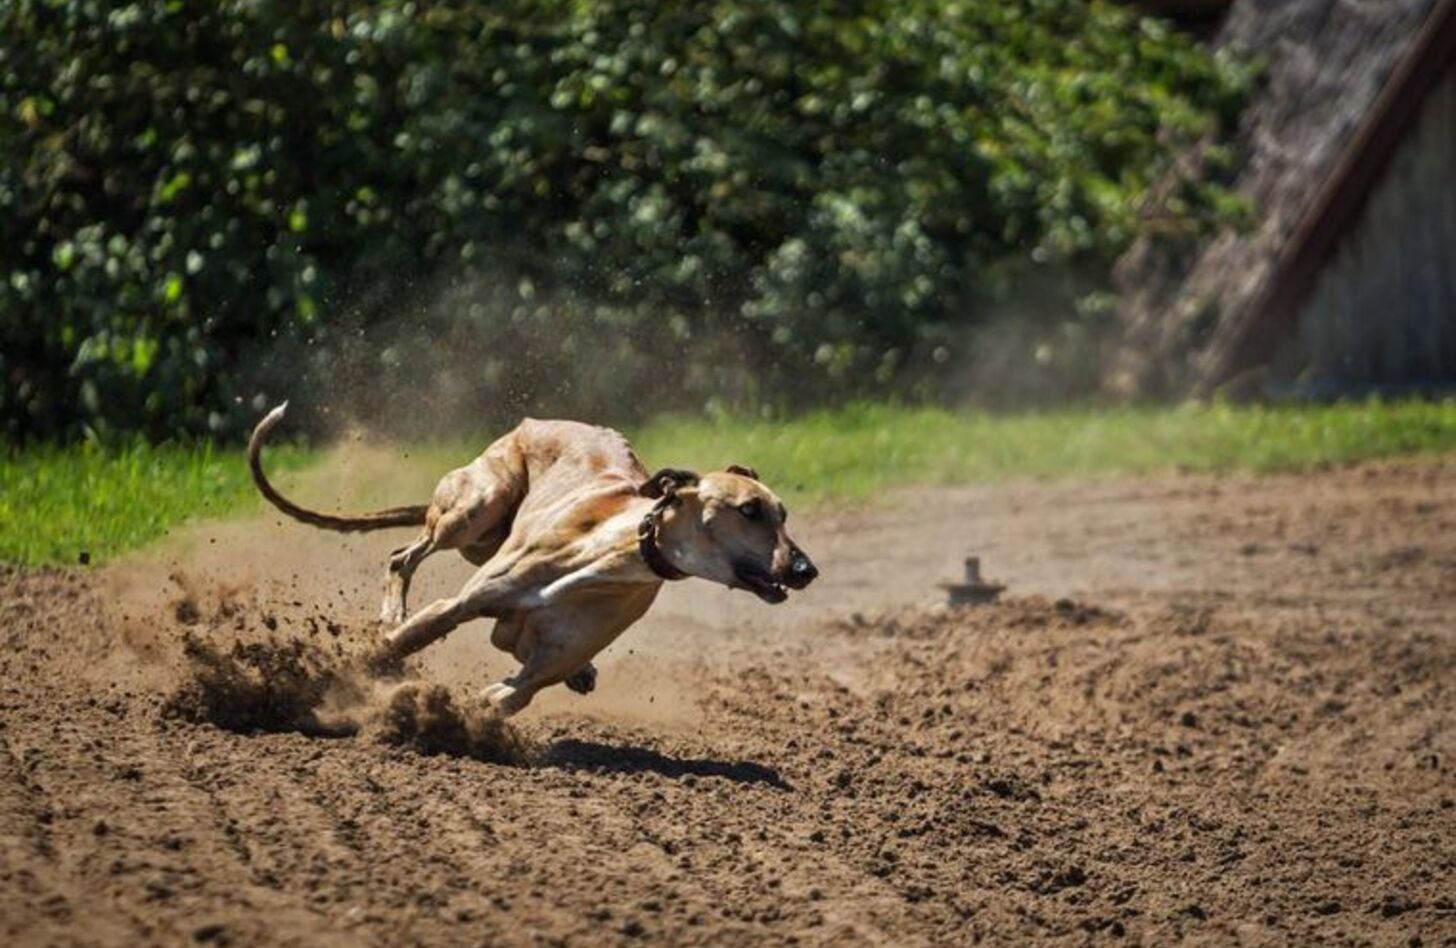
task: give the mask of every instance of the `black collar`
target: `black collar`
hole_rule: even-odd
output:
[[[638,541],[639,551],[645,563],[653,572],[664,580],[673,581],[686,579],[691,575],[675,567],[666,557],[658,543],[657,536],[663,511],[677,501],[669,494],[662,497],[643,518],[638,527]]]

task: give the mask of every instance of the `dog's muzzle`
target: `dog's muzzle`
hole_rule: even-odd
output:
[[[802,590],[818,576],[818,570],[803,551],[794,546],[784,568],[770,571],[750,562],[739,563],[735,568],[737,585],[754,593],[765,602],[772,604],[781,603],[787,599],[789,589]]]

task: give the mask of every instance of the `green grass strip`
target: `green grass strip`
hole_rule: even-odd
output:
[[[1269,407],[1197,406],[1066,410],[1010,415],[867,404],[785,420],[665,418],[630,432],[647,467],[679,466],[707,470],[738,462],[756,467],[768,482],[788,498],[805,504],[866,498],[883,488],[915,484],[989,483],[1012,478],[1078,477],[1163,470],[1296,470],[1368,458],[1456,451],[1456,401],[1406,401]],[[240,450],[199,447],[44,448],[0,456],[0,561],[31,565],[76,563],[83,551],[97,562],[148,543],[187,519],[224,516],[259,509]],[[405,479],[427,485],[447,469],[465,463],[499,432],[481,432],[477,439],[401,450]],[[269,451],[269,470],[287,471],[316,461],[322,454],[283,447]],[[393,496],[395,487],[379,503],[418,502],[424,498]],[[375,500],[365,484],[359,495],[366,504]]]
[[[150,446],[142,444],[120,450],[107,450],[91,445],[63,448],[44,447],[0,456],[0,561],[30,565],[77,563],[84,557],[98,562],[155,540],[176,525],[193,518],[219,517],[254,508],[256,501],[241,450],[221,450],[205,443],[194,446]],[[297,467],[307,459],[302,452],[286,448],[270,453],[270,467]]]
[[[812,501],[861,498],[894,485],[987,483],[1012,478],[1076,477],[1173,469],[1212,471],[1235,469],[1262,471],[1298,469],[1365,458],[1456,450],[1456,401],[1411,401],[1277,407],[1229,405],[1069,410],[1030,414],[1000,415],[866,404],[787,421],[729,419],[717,423],[664,419],[636,433],[636,445],[647,466],[688,466],[707,469],[735,462],[753,465],[780,492]]]

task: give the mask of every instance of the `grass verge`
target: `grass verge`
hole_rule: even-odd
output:
[[[1024,478],[1069,477],[1162,470],[1295,469],[1394,455],[1456,451],[1456,400],[1346,403],[1326,406],[1129,408],[1072,410],[1020,415],[994,415],[867,404],[783,421],[663,419],[632,432],[639,453],[648,467],[681,466],[706,470],[736,462],[755,466],[775,489],[801,504],[867,497],[881,488],[909,484],[960,484]],[[31,565],[76,563],[83,553],[96,562],[154,540],[185,520],[258,509],[241,451],[199,447],[135,447],[116,453],[93,448],[39,449],[0,457],[0,561]],[[477,442],[415,447],[398,463],[418,468],[420,484],[469,459],[485,444],[485,434]],[[269,470],[297,469],[322,457],[319,453],[280,447],[269,451]],[[385,503],[416,502],[416,497],[389,497]]]
[[[223,516],[252,508],[256,501],[241,450],[225,450],[202,444],[188,447],[139,445],[120,450],[106,450],[90,445],[66,448],[39,448],[0,456],[0,562],[39,565],[99,561],[155,540],[177,524],[193,518]],[[285,447],[270,453],[270,466],[284,469],[304,464],[310,455]]]
[[[1239,469],[1266,471],[1304,468],[1367,458],[1456,450],[1456,401],[1412,401],[1277,407],[1228,405],[1068,410],[1022,415],[997,415],[866,405],[805,416],[788,422],[729,420],[718,423],[665,419],[638,431],[635,442],[647,466],[684,466],[708,469],[735,462],[753,465],[775,488],[809,501],[862,498],[888,485],[989,483],[1008,478],[1073,477],[1173,469],[1208,471]]]

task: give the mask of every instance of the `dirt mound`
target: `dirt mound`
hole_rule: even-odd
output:
[[[255,731],[293,731],[316,736],[345,736],[359,732],[359,723],[346,716],[347,709],[366,704],[367,686],[353,668],[335,666],[326,653],[305,641],[235,643],[225,650],[192,634],[185,639],[184,655],[191,668],[186,681],[163,702],[163,715],[243,733]]]

